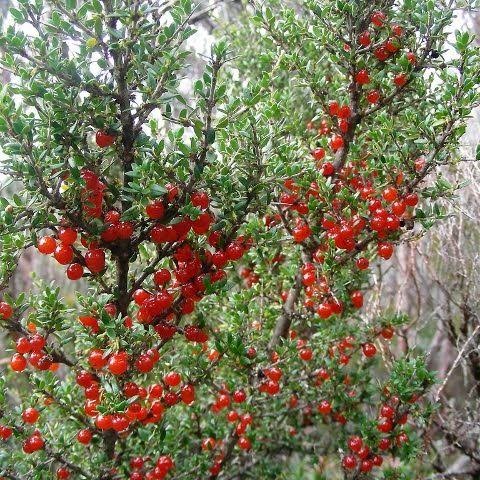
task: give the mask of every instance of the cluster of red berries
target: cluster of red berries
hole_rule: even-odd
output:
[[[130,403],[124,412],[118,412],[111,414],[98,414],[98,407],[101,403],[102,395],[102,389],[99,377],[83,369],[76,375],[76,383],[83,388],[86,401],[84,408],[86,414],[91,417],[95,417],[95,424],[99,430],[107,430],[112,429],[120,433],[127,433],[132,424],[139,422],[143,425],[160,422],[166,407],[171,407],[181,401],[187,405],[191,405],[195,399],[195,389],[193,385],[186,383],[179,389],[178,394],[174,389],[181,385],[181,376],[176,372],[168,372],[163,379],[163,385],[158,383],[151,385],[147,389],[139,386],[134,382],[125,382],[123,386],[123,393],[128,400],[138,396],[138,399]],[[93,368],[97,369],[107,365],[109,370],[115,375],[119,375],[125,372],[128,367],[122,352],[112,355],[106,363],[101,352],[92,351],[88,358]],[[82,430],[77,437],[80,442],[85,444],[90,442],[92,436],[89,430]]]
[[[58,366],[47,352],[43,351],[46,344],[46,338],[36,332],[35,334],[28,337],[19,337],[16,342],[15,348],[17,352],[11,357],[10,365],[13,371],[20,372],[26,369],[28,363],[33,367],[39,370],[56,370]]]
[[[229,423],[236,424],[235,433],[237,437],[237,446],[242,450],[250,450],[251,446],[251,441],[245,434],[248,427],[252,425],[253,421],[253,416],[249,413],[240,414],[237,409],[229,409],[225,417]],[[210,409],[216,414],[232,405],[232,401],[236,404],[243,404],[247,399],[247,395],[245,391],[241,389],[236,390],[230,395],[226,387],[220,391],[218,396]],[[201,446],[203,451],[215,451],[215,455],[213,460],[213,464],[210,469],[210,473],[215,476],[220,473],[225,453],[222,449],[223,441],[216,441],[213,437],[208,437],[202,440]]]
[[[406,424],[408,420],[408,412],[400,413],[399,408],[400,402],[398,397],[392,396],[388,403],[383,404],[380,409],[377,425],[378,431],[384,434],[389,434],[390,436],[381,438],[378,443],[377,448],[379,452],[384,452],[391,449],[393,445],[399,447],[408,441],[408,436],[406,432],[402,430],[392,435],[392,432],[396,426],[400,426]],[[346,455],[342,461],[344,468],[349,469],[353,469],[357,468],[364,473],[371,471],[376,466],[381,466],[383,462],[382,456],[373,452],[369,446],[365,444],[363,439],[359,436],[352,436],[348,441],[348,446],[352,454]],[[419,397],[413,396],[411,403],[416,401]]]
[[[105,266],[105,253],[103,249],[99,248],[98,242],[92,242],[85,237],[81,237],[81,244],[87,250],[83,256],[75,246],[78,236],[77,230],[70,227],[61,227],[57,233],[57,237],[59,244],[53,236],[44,236],[39,239],[37,244],[37,248],[39,252],[45,255],[53,254],[56,261],[62,265],[68,265],[66,272],[67,276],[70,280],[79,280],[84,274],[84,265],[93,273],[98,273],[104,270]]]
[[[163,455],[153,462],[153,468],[151,464],[148,468],[147,463],[152,463],[151,458],[137,457],[132,458],[129,463],[131,470],[129,478],[131,480],[163,480],[175,466],[174,462],[170,456]]]

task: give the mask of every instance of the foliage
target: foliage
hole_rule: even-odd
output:
[[[353,1],[254,2],[244,21],[216,43],[200,78],[190,79],[188,42],[196,9],[186,0],[163,6],[150,2],[56,0],[30,3],[23,0],[11,12],[16,24],[7,28],[0,40],[3,66],[15,77],[2,91],[0,109],[1,172],[24,187],[16,196],[0,200],[1,285],[5,287],[22,250],[33,247],[65,266],[69,280],[88,283],[88,294],[78,292],[72,305],[63,300],[60,287],[40,282],[38,290],[12,298],[5,294],[0,309],[1,324],[17,340],[2,401],[0,468],[5,478],[170,478],[304,478],[313,471],[321,478],[412,478],[417,458],[423,453],[421,432],[433,408],[422,398],[435,379],[426,368],[423,352],[395,359],[389,345],[397,327],[408,324],[407,317],[389,311],[374,317],[362,306],[369,287],[369,263],[390,259],[396,243],[423,233],[444,215],[436,200],[455,193],[438,168],[459,161],[456,150],[468,117],[479,98],[478,51],[468,33],[457,33],[452,54],[446,50],[454,5],[428,1]],[[300,472],[286,473],[286,463],[296,454],[303,460]],[[188,94],[181,86],[184,79],[192,80]]]

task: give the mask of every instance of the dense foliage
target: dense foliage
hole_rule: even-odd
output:
[[[457,147],[471,109],[479,102],[479,54],[468,33],[457,33],[451,46],[447,42],[456,5],[429,1],[348,1],[252,2],[242,22],[224,32],[229,39],[217,41],[199,79],[191,79],[189,63],[196,53],[189,51],[196,11],[188,0],[158,5],[151,1],[93,0],[77,4],[75,0],[22,1],[10,12],[15,21],[0,38],[3,67],[12,73],[12,82],[2,90],[0,110],[1,172],[22,189],[10,198],[0,198],[1,283],[0,324],[9,334],[12,357],[0,385],[0,467],[4,478],[154,479],[171,478],[306,478],[287,465],[297,456],[321,478],[410,478],[431,473],[428,462],[419,465],[423,430],[434,407],[423,397],[435,381],[421,351],[410,350],[406,358],[395,358],[390,349],[397,328],[409,320],[398,311],[372,315],[367,307],[371,265],[390,259],[398,243],[423,234],[444,214],[436,202],[456,190],[441,174],[441,166],[459,162]],[[22,251],[33,248],[64,267],[66,278],[79,286],[74,300],[65,300],[60,287],[38,272],[36,288],[13,299],[5,291]]]

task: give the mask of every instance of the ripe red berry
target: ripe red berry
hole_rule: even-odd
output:
[[[372,104],[375,104],[379,102],[380,98],[380,92],[379,94],[378,90],[371,90],[367,95],[367,101]]]
[[[411,193],[405,196],[405,202],[407,206],[415,207],[418,203],[418,195],[415,193]]]
[[[389,186],[384,189],[382,193],[383,198],[389,203],[391,203],[396,200],[398,196],[398,192],[396,188],[392,186]]]
[[[343,147],[344,145],[344,141],[342,137],[338,135],[334,135],[330,140],[330,145],[331,147],[334,151],[339,149]]]
[[[39,416],[39,411],[34,408],[30,407],[28,408],[22,412],[22,418],[25,423],[34,424],[38,420]]]
[[[170,281],[171,279],[171,274],[169,270],[167,269],[161,269],[156,272],[155,272],[153,276],[153,280],[156,285],[164,285]]]
[[[240,436],[238,440],[237,445],[243,450],[249,450],[251,447],[251,443],[249,439],[243,436]]]
[[[313,357],[313,351],[309,348],[302,348],[300,351],[299,355],[302,360],[305,361],[310,361]]]
[[[159,220],[164,217],[165,209],[163,203],[159,200],[158,200],[146,206],[146,210],[147,216],[151,219],[155,220]]]
[[[391,446],[391,442],[389,438],[383,438],[379,441],[378,448],[383,451],[384,451],[388,450]]]
[[[400,88],[404,86],[407,82],[407,77],[405,74],[401,73],[402,74],[397,74],[394,78],[394,82],[396,86]]]
[[[385,433],[386,433],[390,432],[393,428],[393,424],[391,420],[390,419],[387,419],[383,420],[377,424],[377,428],[380,432]]]
[[[360,291],[356,290],[356,291],[351,292],[350,297],[352,303],[355,308],[361,308],[363,305],[363,295]]]
[[[56,242],[54,238],[49,236],[45,236],[41,238],[40,238],[37,245],[37,248],[39,252],[46,255],[48,254],[52,254],[55,250],[56,246]]]
[[[85,255],[85,260],[87,267],[93,273],[98,273],[102,271],[105,267],[105,252],[101,249],[93,249],[87,251]]]
[[[33,352],[39,352],[44,348],[46,344],[46,340],[43,336],[39,334],[35,334],[29,338],[30,347]]]
[[[373,462],[370,460],[364,460],[361,462],[360,469],[361,471],[365,473],[366,473],[372,470],[373,466]]]
[[[83,277],[84,270],[82,265],[78,263],[73,263],[68,266],[66,271],[68,279],[72,280],[73,281],[78,280]]]
[[[10,360],[10,365],[13,371],[19,372],[23,371],[26,367],[27,365],[27,361],[23,355],[19,353],[15,353],[12,357],[11,362]]]
[[[74,254],[72,247],[68,245],[60,244],[55,248],[54,255],[54,257],[57,261],[59,263],[62,265],[66,265],[72,262]]]
[[[365,356],[369,358],[373,357],[376,354],[377,350],[374,344],[372,343],[364,343],[366,344],[362,345],[362,350]]]
[[[164,381],[168,386],[173,387],[174,387],[180,384],[181,380],[181,375],[176,372],[168,372],[164,377]]]
[[[369,263],[368,259],[367,259],[363,257],[357,259],[356,264],[358,269],[359,268],[361,270],[365,270],[369,267]]]
[[[108,359],[104,358],[104,353],[102,350],[96,349],[92,349],[89,354],[88,357],[88,362],[92,368],[96,369],[100,369],[104,367],[107,363]]]
[[[93,436],[92,432],[87,428],[86,428],[79,431],[76,436],[78,441],[83,444],[89,444]]]
[[[151,371],[153,368],[155,363],[153,358],[149,355],[145,353],[146,354],[140,354],[135,363],[135,368],[139,371],[143,373],[147,373]]]
[[[370,45],[371,41],[371,35],[369,31],[365,31],[361,33],[359,37],[359,44],[365,47]]]
[[[338,102],[334,101],[330,101],[329,104],[329,114],[332,116],[334,116],[338,115],[340,107],[339,106]]]
[[[99,429],[104,430],[108,430],[112,428],[112,422],[113,418],[112,415],[108,415],[98,414],[95,419],[95,424]]]
[[[110,146],[114,144],[115,140],[116,137],[114,135],[110,135],[103,131],[100,130],[96,132],[96,137],[95,137],[97,145],[102,148],[105,148]]]
[[[124,351],[116,354],[114,354],[109,358],[108,363],[108,368],[110,372],[114,375],[120,375],[126,372],[128,368],[128,358]]]
[[[389,405],[384,404],[381,408],[380,413],[381,416],[385,418],[393,418],[395,412],[394,408]]]
[[[64,227],[66,228],[60,228],[58,231],[58,239],[65,245],[71,245],[76,242],[77,236],[77,232],[75,229],[68,227]]]
[[[70,471],[65,467],[61,467],[57,469],[56,475],[58,479],[64,480],[69,478],[70,476]]]
[[[357,463],[357,462],[354,456],[352,455],[347,455],[343,458],[342,463],[343,467],[346,469],[353,469],[356,467]]]
[[[380,242],[378,245],[378,255],[384,259],[388,259],[392,256],[393,252],[393,245],[387,242]]]
[[[317,314],[321,317],[319,318],[325,319],[329,318],[333,313],[331,304],[326,302],[324,302],[319,305],[317,309]]]
[[[383,26],[386,19],[386,15],[381,11],[375,11],[371,16],[371,23],[377,27],[381,27]]]
[[[326,153],[324,148],[319,147],[319,148],[314,149],[311,153],[314,158],[318,161],[322,160],[325,156],[325,152]]]
[[[348,446],[351,451],[356,453],[360,451],[363,445],[363,442],[360,436],[353,436],[349,438],[348,442]]]
[[[193,385],[186,385],[182,387],[181,394],[182,402],[188,405],[192,404],[194,402],[195,398],[195,389]]]
[[[191,196],[191,201],[192,205],[201,209],[207,209],[209,205],[209,198],[207,193],[205,192],[194,192]]]
[[[327,401],[327,400],[323,400],[319,403],[318,407],[318,411],[322,414],[325,415],[331,413],[332,409],[330,402]]]
[[[7,320],[12,317],[13,314],[13,310],[11,306],[7,303],[2,301],[1,303],[0,301],[0,319]]]
[[[247,396],[244,390],[236,390],[233,394],[233,401],[236,403],[242,403],[246,401]]]
[[[367,70],[363,69],[356,73],[355,79],[358,84],[363,85],[370,83],[370,81],[371,81],[368,73]]]

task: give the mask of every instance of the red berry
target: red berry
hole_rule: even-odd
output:
[[[22,412],[22,418],[25,423],[34,424],[38,420],[39,416],[39,412],[35,408],[29,407],[31,408],[28,408]]]
[[[158,200],[146,206],[146,211],[147,215],[150,219],[159,220],[163,218],[165,211],[165,209],[163,203],[159,200]]]
[[[372,343],[364,343],[366,344],[362,345],[362,350],[365,356],[369,358],[373,357],[376,354],[377,350],[374,344]]]
[[[338,135],[334,135],[330,140],[330,145],[333,150],[337,150],[343,147],[344,145],[344,141],[342,137]]]
[[[361,308],[363,305],[363,295],[360,291],[356,290],[356,291],[351,292],[350,297],[352,303],[355,308]]]
[[[352,455],[348,455],[344,457],[342,461],[342,464],[345,469],[353,469],[356,467],[357,463],[357,462],[354,456]]]
[[[37,248],[39,252],[46,255],[48,254],[52,254],[55,250],[56,246],[56,242],[54,238],[49,236],[44,236],[38,241]]]
[[[363,257],[357,259],[356,264],[358,269],[359,268],[361,270],[365,270],[369,267],[369,263],[368,259],[367,259]]]
[[[388,450],[391,446],[391,442],[389,438],[383,438],[379,441],[378,448],[383,451],[384,451]]]
[[[381,333],[382,337],[388,340],[394,337],[394,331],[392,327],[386,327],[382,329]]]
[[[389,405],[384,405],[381,407],[380,414],[381,416],[385,418],[393,418],[394,414],[395,416],[395,412],[394,408]]]
[[[76,230],[72,228],[67,227],[65,228],[60,228],[58,231],[58,238],[63,244],[67,245],[71,245],[76,242],[77,236],[77,232]]]
[[[194,402],[195,398],[195,389],[193,385],[186,385],[182,387],[181,394],[182,402],[188,405],[192,404]]]
[[[244,390],[236,390],[233,394],[233,401],[236,403],[242,403],[246,401],[247,396]]]
[[[64,480],[69,478],[70,476],[70,471],[65,467],[61,467],[57,469],[56,475],[58,479]]]
[[[103,131],[100,130],[96,132],[96,142],[99,147],[104,148],[111,146],[115,142],[115,138],[117,138],[113,135],[110,135]]]
[[[385,259],[389,259],[392,255],[394,250],[393,245],[387,242],[380,242],[378,245],[378,255],[383,258]]]
[[[91,440],[93,435],[91,431],[87,428],[86,428],[79,431],[76,436],[78,441],[83,444],[89,444]]]
[[[237,445],[243,450],[249,450],[251,447],[251,443],[249,439],[243,436],[240,436],[238,440]]]
[[[361,449],[363,445],[363,442],[360,436],[352,436],[348,441],[348,446],[352,452],[358,453]]]
[[[339,106],[338,102],[334,101],[330,101],[329,104],[329,114],[332,116],[334,116],[338,115],[340,107]]]
[[[11,306],[7,303],[2,301],[1,303],[0,301],[0,319],[7,320],[12,317],[13,314],[13,310]]]
[[[93,273],[97,273],[102,271],[105,267],[105,252],[101,249],[93,249],[87,251],[85,255],[85,260],[87,267]]]
[[[169,270],[167,269],[161,269],[156,272],[155,272],[153,276],[153,280],[156,285],[164,285],[170,281],[171,279],[171,274]]]
[[[68,266],[66,271],[68,279],[72,280],[73,281],[78,280],[83,277],[84,270],[82,265],[78,263],[73,263]]]
[[[412,193],[405,196],[405,201],[406,205],[413,207],[417,205],[418,203],[418,196],[416,193]]]
[[[359,41],[360,45],[365,46],[365,47],[370,45],[371,41],[371,36],[369,31],[365,31],[361,33],[359,37]]]
[[[322,160],[325,156],[325,149],[320,147],[318,148],[317,148],[311,152],[312,156],[318,161]]]
[[[150,372],[153,368],[155,363],[153,358],[150,355],[146,354],[141,354],[137,359],[135,363],[135,368],[139,371],[143,373],[146,373]]]
[[[69,245],[59,244],[56,248],[54,253],[54,257],[57,261],[59,263],[62,265],[66,265],[72,262],[74,254],[72,247]]]
[[[386,19],[386,15],[383,12],[379,11],[375,11],[371,16],[371,23],[377,27],[381,27],[383,26]]]
[[[363,85],[370,83],[370,78],[368,73],[367,70],[363,69],[356,73],[355,79],[358,84]]]
[[[389,203],[391,203],[396,200],[398,196],[398,192],[396,188],[391,186],[389,186],[384,189],[382,193],[383,198]]]
[[[201,209],[207,209],[209,205],[209,198],[207,193],[205,192],[194,192],[191,196],[191,201],[192,205]]]
[[[327,400],[323,400],[319,403],[318,407],[318,411],[322,414],[325,415],[331,413],[332,409],[330,402],[327,401]]]
[[[98,414],[95,420],[95,424],[99,429],[104,430],[108,430],[112,428],[112,422],[113,418],[112,415],[108,415]]]
[[[15,353],[12,357],[11,362],[10,360],[10,365],[13,371],[19,372],[23,371],[26,367],[27,366],[27,362],[25,358],[22,354],[18,353]]]
[[[114,375],[120,375],[126,372],[128,368],[128,358],[124,351],[111,356],[108,361],[108,368],[110,372]]]
[[[390,432],[393,428],[393,424],[391,420],[390,419],[387,419],[383,420],[377,424],[377,428],[380,432],[385,433],[386,433]]]
[[[367,101],[372,104],[375,104],[379,102],[380,98],[380,92],[379,94],[378,90],[371,90],[367,95]]]
[[[176,372],[168,372],[164,377],[164,381],[168,386],[173,387],[174,387],[180,384],[181,380],[181,375]]]
[[[373,462],[370,460],[364,460],[361,462],[360,469],[361,471],[365,473],[366,473],[372,470],[373,466]]]
[[[88,362],[92,368],[96,369],[100,369],[104,367],[107,363],[108,359],[104,358],[104,353],[102,350],[96,349],[92,349],[89,354],[88,357]]]
[[[30,346],[32,351],[35,352],[39,352],[44,348],[46,344],[46,340],[43,336],[39,334],[34,334],[36,335],[31,336],[29,340]]]
[[[404,86],[407,82],[407,77],[405,74],[401,73],[402,74],[397,74],[394,78],[394,82],[396,86],[400,88]]]

